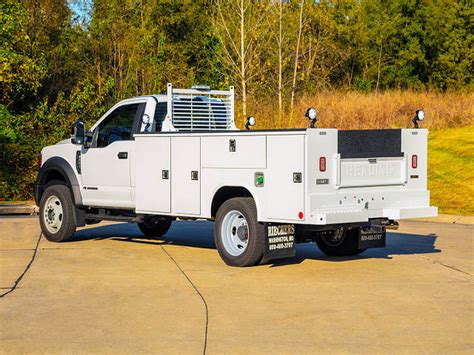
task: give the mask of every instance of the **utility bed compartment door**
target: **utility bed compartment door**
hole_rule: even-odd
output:
[[[229,135],[224,137],[220,136],[214,137],[202,137],[202,168],[237,168],[264,169],[266,166],[266,136],[231,136]]]
[[[171,137],[171,172],[170,177],[172,181],[171,193],[172,199],[172,210],[173,214],[195,215],[200,215],[200,183],[201,179],[200,158],[201,154],[200,143],[201,137],[186,137]]]
[[[363,158],[343,159],[339,160],[338,173],[338,187],[344,187],[384,186],[393,185],[402,185],[406,183],[406,163],[403,157],[395,158]]]
[[[293,221],[302,221],[299,217],[299,212],[304,212],[304,189],[306,176],[304,170],[305,148],[305,136],[301,135],[286,135],[278,136],[267,136],[267,143],[268,165],[265,180],[265,186],[268,190],[267,210],[267,215],[273,219],[277,219]]]
[[[156,213],[167,213],[171,212],[171,186],[169,177],[170,163],[170,137],[138,137],[135,139],[136,157],[135,161],[136,163],[136,210],[141,212]]]

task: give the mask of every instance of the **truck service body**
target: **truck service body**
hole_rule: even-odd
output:
[[[294,242],[316,241],[322,250],[330,255],[354,255],[370,247],[385,246],[385,228],[396,225],[396,219],[436,216],[438,208],[430,206],[427,185],[427,129],[349,130],[317,128],[285,130],[237,130],[234,123],[233,88],[228,91],[213,91],[201,88],[186,90],[174,89],[169,83],[167,95],[153,95],[124,100],[113,107],[83,136],[79,124],[72,139],[42,149],[42,164],[35,187],[35,198],[41,209],[40,218],[44,233],[50,240],[59,241],[70,239],[76,226],[108,219],[137,222],[145,234],[161,236],[175,218],[204,219],[216,220],[215,233],[216,245],[222,258],[230,265],[245,266],[275,258],[292,256],[295,252]],[[62,184],[62,192],[53,189]],[[54,193],[45,194],[49,187]]]

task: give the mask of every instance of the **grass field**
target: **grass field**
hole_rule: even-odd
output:
[[[431,193],[431,204],[439,207],[439,213],[470,215],[474,215],[474,125],[460,128],[449,128],[430,131],[428,147],[429,148],[428,163],[428,187]]]

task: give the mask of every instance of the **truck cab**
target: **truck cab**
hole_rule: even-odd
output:
[[[40,220],[43,232],[49,240],[61,242],[72,238],[76,227],[104,220],[136,222],[143,233],[159,237],[166,232],[176,218],[215,220],[215,242],[220,255],[227,264],[237,266],[255,265],[263,260],[294,256],[296,242],[314,241],[327,255],[346,256],[361,253],[367,248],[385,246],[385,228],[396,226],[397,219],[435,216],[438,209],[429,205],[429,192],[427,188],[427,129],[345,130],[314,128],[291,130],[237,130],[234,121],[234,92],[232,87],[227,91],[211,90],[206,87],[176,89],[168,83],[167,93],[123,100],[111,108],[87,132],[80,121],[73,126],[73,138],[42,149],[42,164],[35,187],[35,198],[40,208]]]

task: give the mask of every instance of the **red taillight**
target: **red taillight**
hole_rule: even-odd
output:
[[[418,158],[417,160],[417,155],[412,155],[412,164],[411,164],[413,169],[417,168]]]
[[[325,172],[326,170],[326,158],[324,157],[320,157],[319,162],[319,168],[320,172]]]

